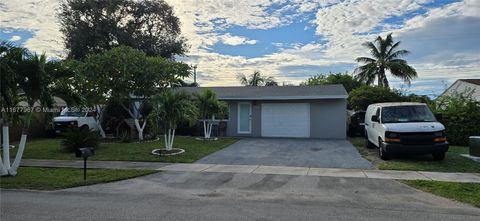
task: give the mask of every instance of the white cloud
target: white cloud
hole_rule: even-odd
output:
[[[322,0],[318,1],[298,0],[260,0],[244,1],[230,0],[220,1],[198,0],[166,0],[173,7],[182,24],[182,32],[191,46],[188,57],[180,58],[186,62],[199,64],[200,81],[201,85],[229,85],[238,84],[235,74],[241,72],[249,73],[257,69],[268,75],[275,76],[279,82],[299,83],[306,75],[315,74],[315,69],[344,66],[353,68],[355,57],[369,54],[360,44],[366,41],[371,41],[377,36],[393,32],[394,38],[402,41],[402,46],[412,51],[412,55],[406,58],[416,68],[420,77],[414,84],[422,88],[430,87],[421,82],[435,81],[435,77],[451,82],[453,78],[478,76],[480,67],[479,46],[468,42],[477,40],[479,35],[468,35],[480,29],[476,19],[480,16],[480,0],[466,0],[435,8],[428,8],[426,13],[392,24],[384,23],[386,19],[414,12],[432,0],[405,0],[395,1],[373,0]],[[1,21],[0,28],[27,30],[33,32],[33,37],[24,44],[32,50],[39,52],[45,51],[48,55],[62,56],[64,53],[61,36],[55,16],[55,9],[58,5],[58,0],[26,0],[19,3],[15,0],[3,0],[0,4]],[[277,52],[253,58],[220,54],[211,50],[211,46],[220,43],[233,46],[247,44],[254,45],[259,43],[247,35],[241,36],[226,32],[229,27],[239,26],[249,29],[270,29],[288,25],[293,22],[304,20],[307,13],[314,13],[316,19],[309,21],[322,41],[307,43],[270,42],[278,48]],[[299,71],[284,73],[290,67],[305,67],[305,72]],[[401,82],[392,79],[393,84],[399,86]],[[469,43],[471,48],[462,48]],[[271,5],[276,6],[275,10],[271,9]]]
[[[59,29],[55,15],[55,10],[59,4],[59,0],[23,0],[20,2],[16,0],[3,0],[0,8],[0,12],[2,19],[0,19],[0,28],[17,29],[27,30],[33,32],[33,37],[25,41],[25,46],[31,50],[41,53],[45,51],[47,55],[60,57],[65,54],[63,49],[62,36]]]
[[[13,42],[15,41],[18,41],[22,39],[22,37],[17,35],[15,35],[13,36],[8,40]]]
[[[204,34],[205,40],[202,44],[207,47],[215,44],[219,42],[223,43],[224,44],[234,46],[247,44],[248,45],[253,45],[257,43],[257,41],[255,40],[251,40],[245,37],[241,36],[234,36],[229,33],[223,34],[219,34],[214,33],[214,34]]]

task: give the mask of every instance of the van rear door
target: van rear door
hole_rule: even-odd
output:
[[[380,107],[374,106],[369,106],[367,109],[367,111],[365,117],[365,127],[366,133],[368,137],[367,139],[369,139],[372,143],[376,144],[376,138],[378,135],[378,133],[376,131],[377,128],[379,123],[377,122],[372,121],[372,116],[377,116],[377,118],[379,118],[380,112]]]

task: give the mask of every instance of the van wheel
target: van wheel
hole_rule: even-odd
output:
[[[437,161],[445,160],[444,159],[446,154],[444,153],[446,152],[440,152],[438,153],[433,153],[432,156],[433,154],[433,159]]]
[[[391,159],[389,155],[385,150],[383,147],[383,141],[381,140],[379,140],[379,157],[383,160],[389,160]]]
[[[366,134],[365,136],[365,145],[364,143],[365,148],[369,149],[373,149],[375,147],[373,143],[372,143],[368,140],[368,136]]]
[[[84,131],[88,131],[89,129],[88,125],[84,125],[80,127],[80,130]]]

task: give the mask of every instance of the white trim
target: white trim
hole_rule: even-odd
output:
[[[252,128],[252,106],[251,102],[238,102],[237,105],[237,133],[240,134],[251,134]],[[240,105],[242,104],[248,104],[250,108],[249,109],[250,114],[249,121],[249,131],[241,131],[240,128]]]
[[[320,96],[268,96],[248,97],[223,97],[219,96],[218,99],[221,100],[299,100],[306,99],[304,100],[313,99],[347,99],[349,95],[322,95]]]

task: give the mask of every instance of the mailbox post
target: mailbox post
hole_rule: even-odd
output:
[[[86,180],[87,162],[88,157],[92,156],[96,153],[95,152],[93,147],[83,147],[85,148],[80,148],[76,150],[76,157],[80,157],[83,158],[84,162],[84,180]]]

